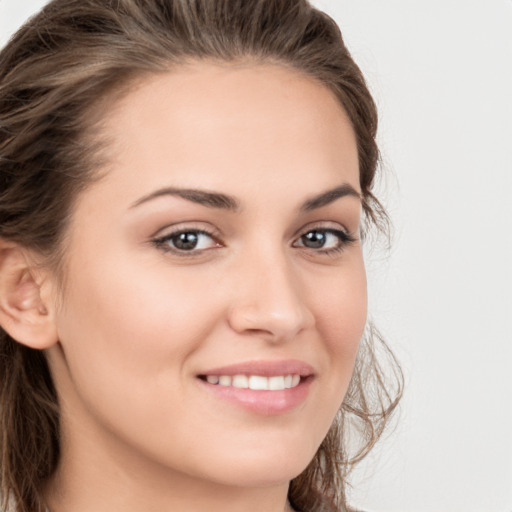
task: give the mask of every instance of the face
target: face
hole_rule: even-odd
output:
[[[348,118],[331,92],[298,72],[276,66],[219,66],[201,63],[145,80],[106,114],[102,130],[108,139],[111,163],[103,178],[83,192],[75,206],[69,229],[65,288],[55,320],[60,341],[47,352],[61,402],[64,460],[103,460],[96,468],[101,472],[110,459],[133,461],[133,467],[153,468],[180,477],[240,486],[265,485],[287,481],[300,473],[312,459],[346,393],[366,318],[366,282],[359,234],[361,208],[356,140]]]

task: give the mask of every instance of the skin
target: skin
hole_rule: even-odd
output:
[[[366,318],[366,279],[359,236],[361,201],[349,194],[314,210],[300,211],[306,200],[344,184],[360,192],[355,136],[347,116],[331,91],[296,71],[273,65],[218,65],[202,62],[147,79],[105,113],[102,131],[109,139],[110,164],[104,177],[82,193],[73,211],[67,241],[65,290],[60,290],[51,278],[45,282],[56,334],[46,352],[58,391],[62,412],[62,461],[46,492],[53,512],[168,511],[287,511],[286,497],[289,481],[305,469],[326,434],[346,392]],[[196,375],[209,369],[247,361],[297,359],[313,366],[315,374],[305,401],[285,414],[269,415],[256,414],[206,392]],[[241,207],[236,211],[202,205],[178,196],[164,195],[134,205],[165,186],[213,191],[235,197]],[[210,231],[193,254],[171,252],[153,241],[179,229]],[[342,230],[356,239],[342,244],[338,236],[328,232],[325,248],[305,247],[302,235],[316,230]]]

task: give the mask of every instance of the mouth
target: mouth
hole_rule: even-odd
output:
[[[249,411],[261,415],[272,415],[281,414],[293,410],[306,400],[310,386],[315,377],[313,368],[308,364],[297,361],[253,361],[210,370],[196,376],[203,385],[213,396]]]
[[[286,389],[291,389],[296,387],[300,384],[301,380],[309,377],[302,378],[297,374],[292,374],[268,377],[260,375],[248,375],[241,374],[233,376],[227,375],[209,375],[199,376],[199,378],[213,385],[225,387],[231,387],[239,389],[248,389],[256,391],[282,391]]]

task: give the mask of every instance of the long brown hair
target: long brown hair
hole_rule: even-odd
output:
[[[137,78],[168,71],[186,61],[205,59],[229,62],[248,60],[288,65],[325,84],[336,96],[350,117],[357,138],[363,207],[368,226],[386,226],[387,216],[372,191],[379,158],[376,142],[377,112],[361,72],[348,53],[336,22],[304,0],[54,0],[17,32],[0,54],[0,239],[14,241],[45,256],[49,265],[59,266],[68,217],[79,192],[95,178],[101,162],[101,143],[93,135],[99,101],[115,101]],[[59,460],[59,412],[57,394],[43,353],[18,344],[0,328],[0,487],[5,505],[12,499],[19,512],[39,512],[45,509],[41,488],[54,472]],[[369,451],[381,434],[402,392],[402,374],[393,356],[375,330],[369,327],[361,344],[351,384],[336,419],[311,464],[290,484],[289,499],[294,508],[303,512],[348,510],[345,489],[350,468]],[[348,433],[358,432],[359,443],[347,443]]]

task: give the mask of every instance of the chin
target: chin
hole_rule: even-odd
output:
[[[291,480],[303,472],[314,457],[317,452],[305,452],[299,449],[265,450],[256,454],[249,452],[239,452],[228,458],[221,460],[217,459],[210,471],[208,479],[215,480],[221,484],[239,487],[264,487],[282,484]]]
[[[289,460],[278,464],[274,462],[268,464],[264,467],[258,466],[249,466],[244,463],[234,466],[224,473],[217,472],[214,477],[218,483],[232,487],[268,487],[278,485],[289,482],[305,470],[310,461],[309,459],[306,463],[297,463]]]

